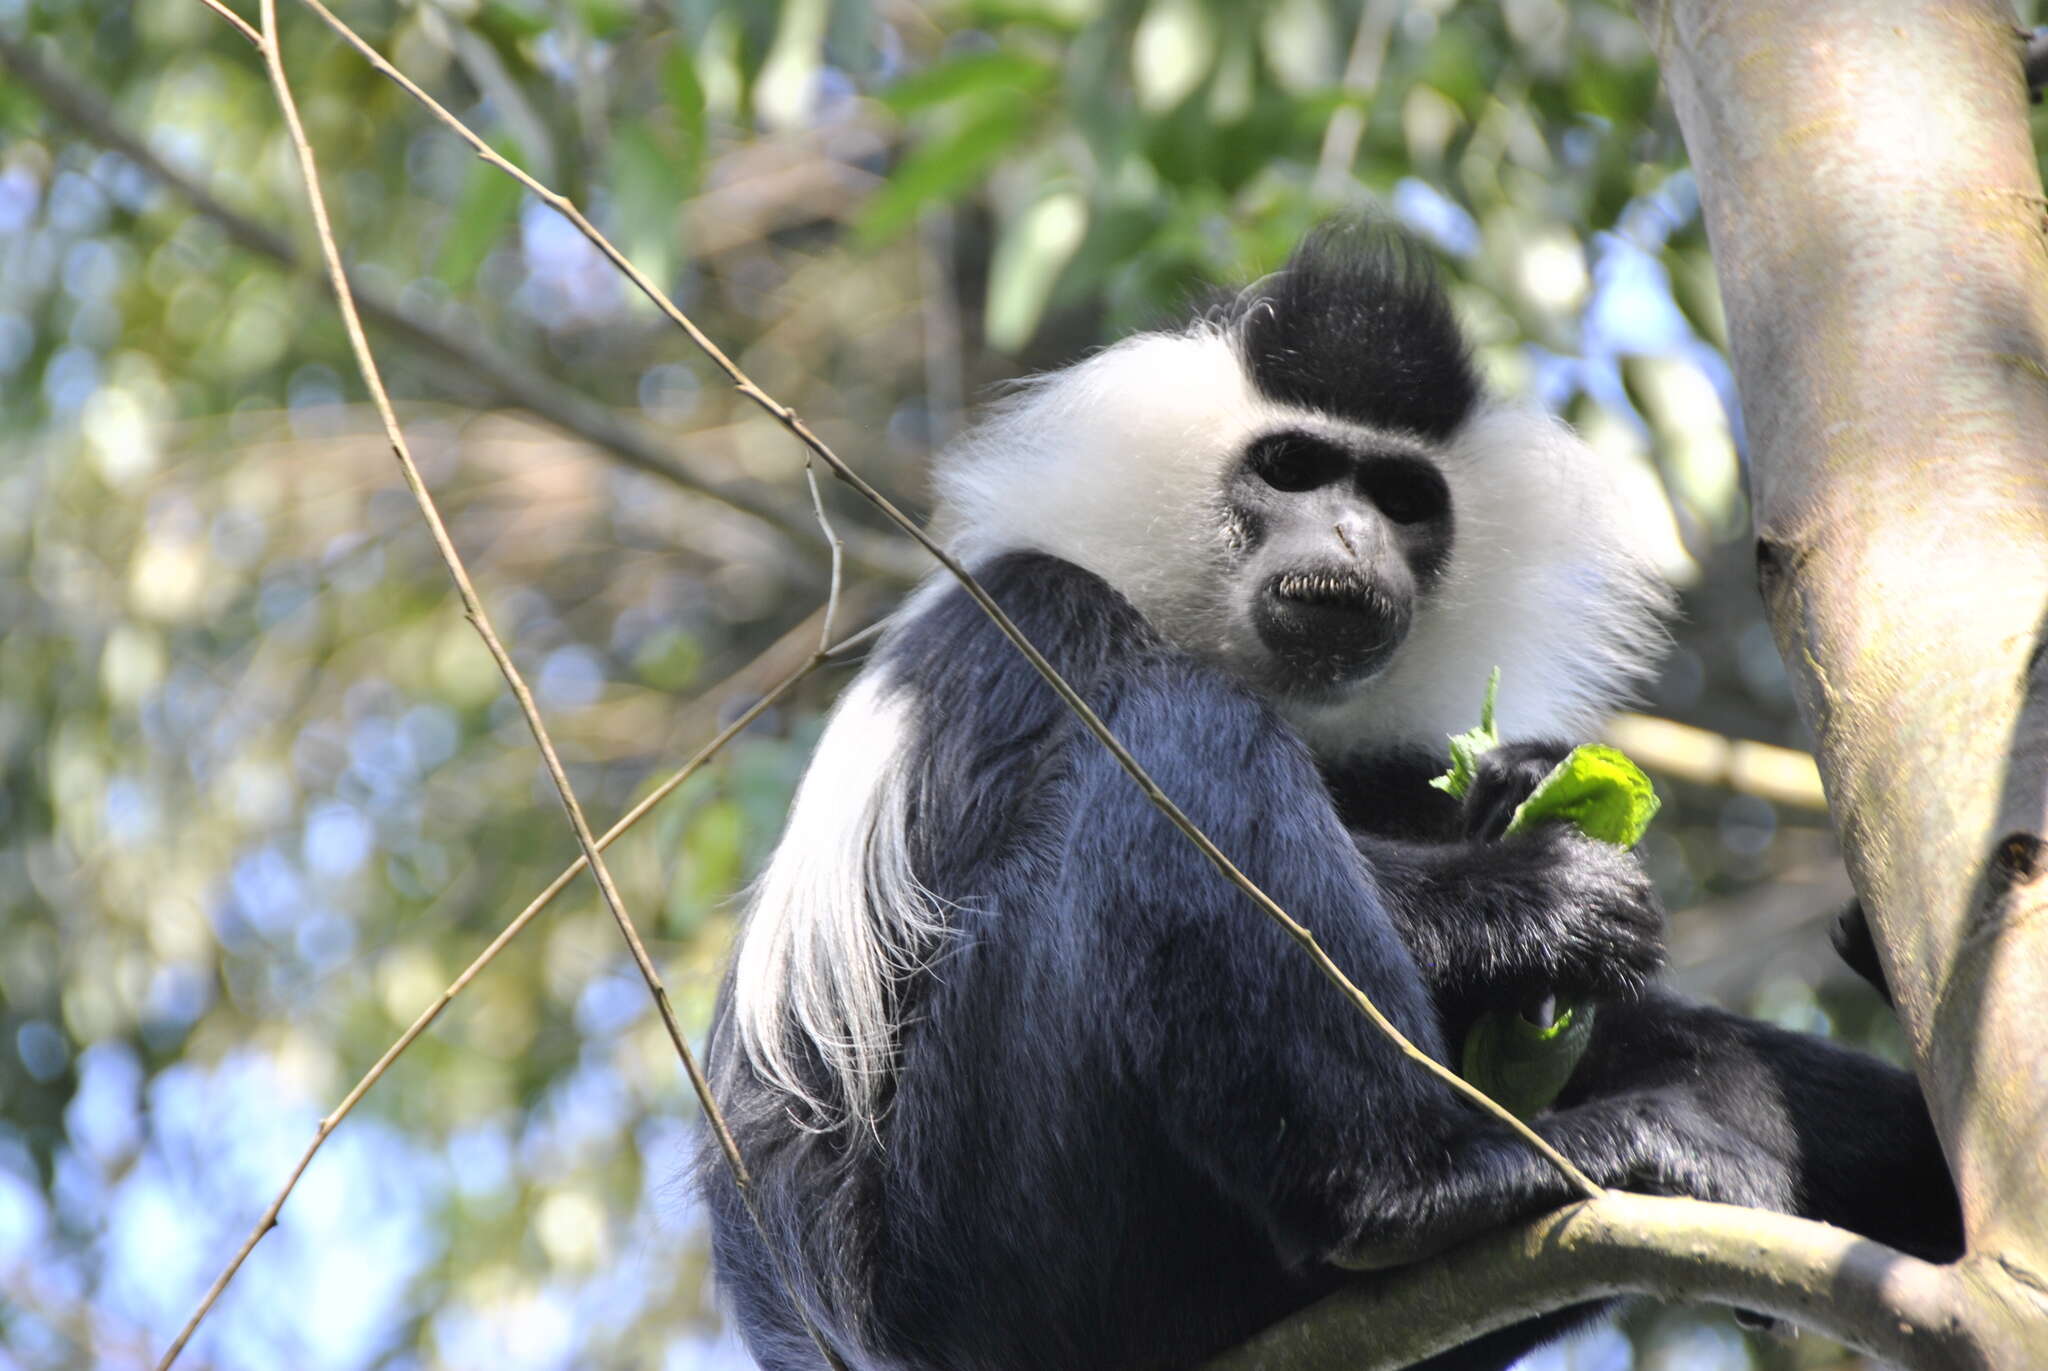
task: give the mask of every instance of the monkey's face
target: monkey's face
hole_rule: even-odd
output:
[[[1454,539],[1450,488],[1426,448],[1406,439],[1323,434],[1288,427],[1254,438],[1227,476],[1223,494],[1229,536],[1237,554],[1226,611],[1226,654],[1255,687],[1278,696],[1325,698],[1369,678],[1387,665],[1406,637],[1422,601],[1448,565]]]

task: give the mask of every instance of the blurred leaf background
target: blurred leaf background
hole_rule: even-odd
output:
[[[0,0],[0,1197],[0,1370],[149,1363],[266,1203],[324,1111],[575,849],[516,710],[465,622],[367,408],[325,286],[289,263],[311,260],[300,188],[255,54],[196,0]],[[1649,709],[1732,736],[1799,744],[1786,683],[1752,593],[1738,425],[1696,195],[1631,6],[1583,0],[341,0],[337,12],[499,147],[579,202],[755,376],[891,494],[920,509],[927,459],[991,382],[1064,360],[1276,266],[1309,224],[1347,209],[1399,218],[1438,248],[1488,374],[1579,423],[1657,534],[1687,611]],[[809,649],[827,576],[793,440],[738,400],[565,223],[484,166],[296,5],[283,4],[284,44],[389,379],[455,533],[601,827]],[[749,1364],[720,1321],[684,1176],[695,1106],[607,916],[580,885],[489,970],[341,1128],[185,1358],[213,1367],[737,1367]],[[1826,954],[1821,920],[1848,891],[1821,815],[1662,777],[1667,807],[1644,847],[1677,919],[1678,978],[1695,991],[1780,1021],[1899,1051],[1888,1017]],[[741,885],[767,850],[840,670],[815,678],[613,849],[612,864],[693,1032],[703,1030]],[[1821,1340],[1759,1341],[1712,1313],[1651,1308],[1535,1361],[1541,1368],[1819,1368],[1859,1364]],[[828,490],[849,547],[848,615],[872,619],[923,569],[913,550]]]

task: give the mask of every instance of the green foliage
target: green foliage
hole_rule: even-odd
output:
[[[1016,51],[1001,50],[971,53],[951,59],[907,76],[884,90],[880,102],[898,115],[907,115],[958,100],[982,98],[993,91],[1029,96],[1047,91],[1057,79],[1057,71],[1045,60]]]
[[[1548,1107],[1563,1089],[1590,1042],[1595,1005],[1560,996],[1535,1021],[1519,1009],[1497,1008],[1481,1014],[1469,1028],[1461,1048],[1460,1075],[1524,1120]],[[1516,808],[1502,836],[1510,837],[1542,822],[1567,822],[1593,839],[1625,848],[1636,846],[1661,804],[1646,774],[1619,750],[1602,744],[1579,745],[1557,764]],[[1451,768],[1429,784],[1461,800],[1468,794],[1483,755],[1501,743],[1495,716],[1501,673],[1497,667],[1490,674],[1477,728],[1450,737]]]
[[[917,146],[897,167],[885,186],[867,202],[855,226],[857,240],[871,247],[906,230],[927,207],[952,203],[976,185],[995,163],[1013,151],[1036,123],[1036,114],[1029,96],[1004,89],[981,94],[960,111],[958,123],[946,134]]]
[[[1505,830],[1505,837],[1518,834],[1541,822],[1558,821],[1572,823],[1589,837],[1624,848],[1636,846],[1662,804],[1646,774],[1618,749],[1597,743],[1577,746],[1549,772],[1515,809]],[[1431,786],[1463,800],[1476,776],[1480,757],[1501,743],[1495,717],[1501,674],[1497,666],[1490,675],[1477,727],[1449,738],[1450,770],[1430,781]]]
[[[512,225],[524,193],[521,187],[498,169],[478,160],[471,166],[435,266],[435,275],[454,292],[467,291],[484,259]],[[500,149],[516,163],[520,160],[510,147]]]

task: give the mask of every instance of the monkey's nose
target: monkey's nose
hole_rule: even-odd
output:
[[[1338,517],[1332,526],[1333,533],[1349,559],[1355,561],[1365,561],[1372,548],[1376,530],[1368,521],[1346,514]]]

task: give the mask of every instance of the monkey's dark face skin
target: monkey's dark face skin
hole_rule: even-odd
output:
[[[1449,565],[1455,529],[1449,487],[1424,447],[1396,438],[1364,440],[1285,429],[1256,438],[1227,478],[1224,505],[1241,560],[1235,571],[1228,637],[1239,666],[1262,691],[1311,698],[1333,694],[1369,677],[1389,662],[1405,638],[1421,601]]]

